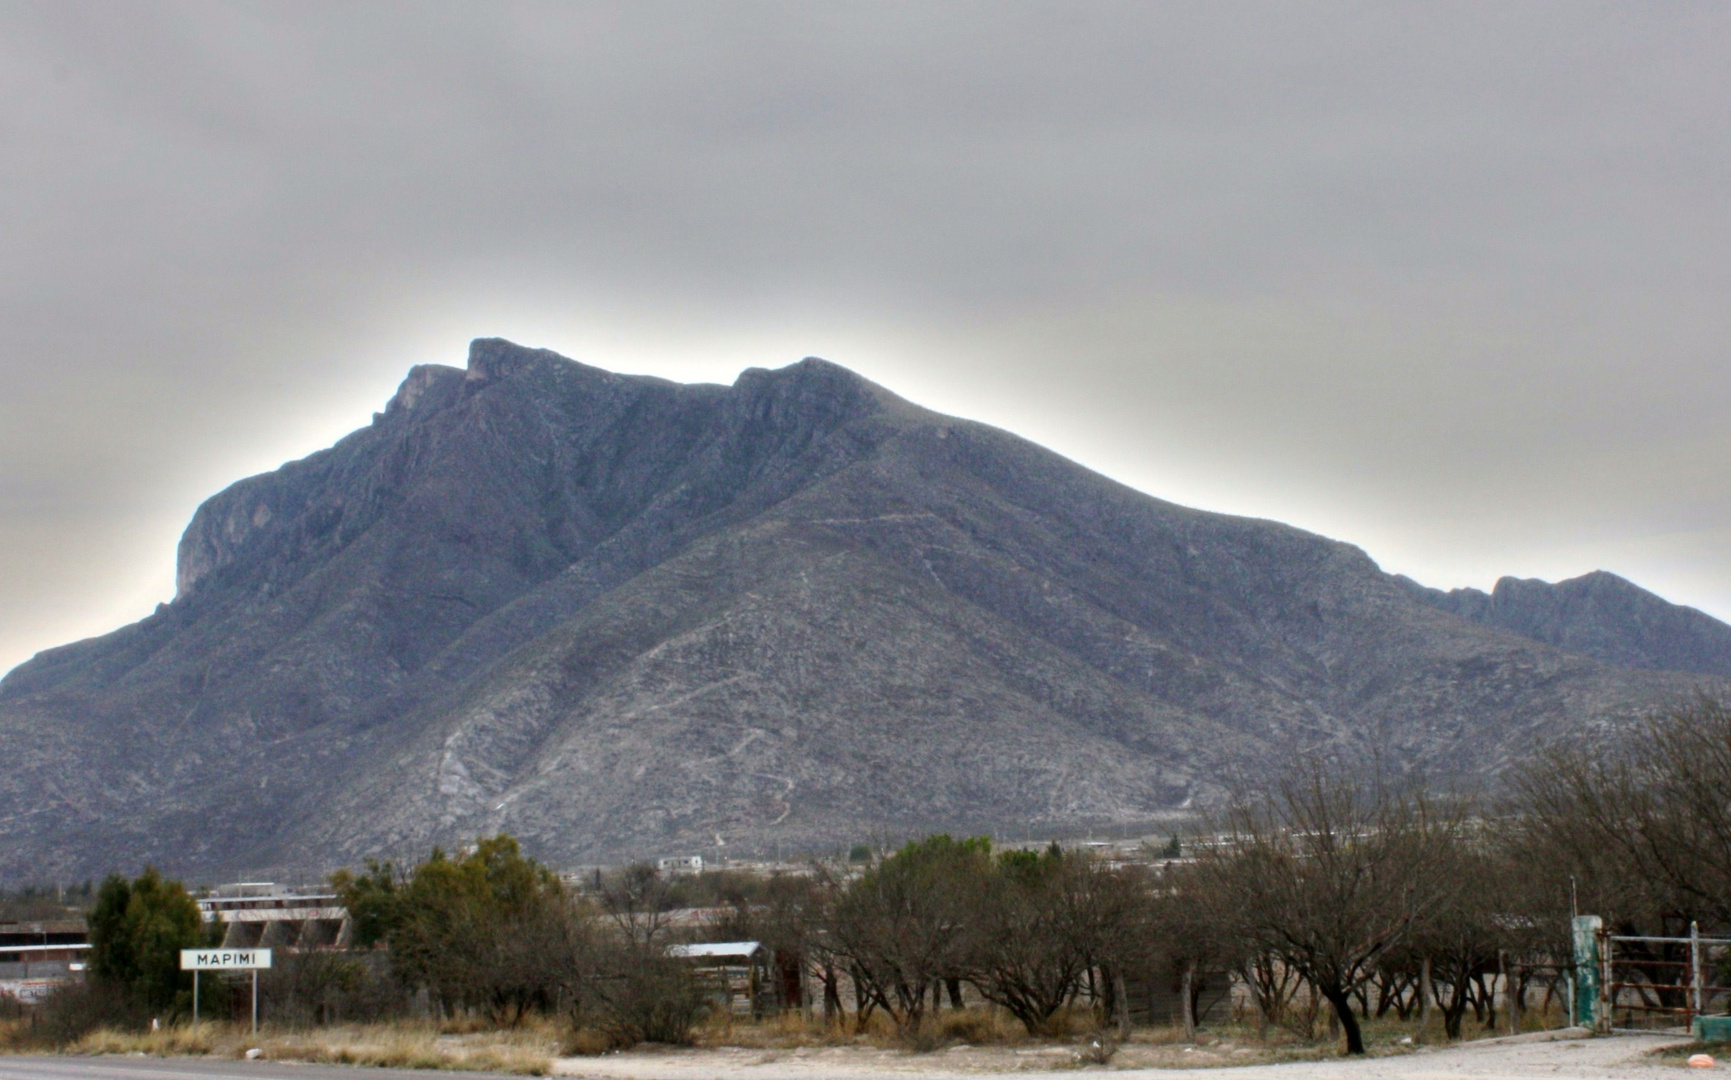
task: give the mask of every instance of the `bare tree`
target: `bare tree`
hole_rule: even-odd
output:
[[[1715,699],[1703,697],[1665,712],[1604,745],[1574,745],[1552,748],[1535,767],[1517,778],[1519,825],[1534,869],[1549,873],[1555,890],[1571,879],[1583,903],[1615,924],[1681,934],[1693,919],[1731,929],[1731,746],[1731,709]]]
[[[1267,1019],[1278,1019],[1290,991],[1280,994],[1288,981],[1285,968],[1275,964],[1258,968],[1257,958],[1267,955],[1255,948],[1251,932],[1233,905],[1236,898],[1224,887],[1226,880],[1205,865],[1172,864],[1163,874],[1150,911],[1155,933],[1154,965],[1180,990],[1181,1018],[1188,1036],[1195,1033],[1200,1002],[1209,989],[1208,980],[1223,971],[1242,971]]]
[[[1003,1007],[1023,1023],[1030,1034],[1045,1033],[1054,1015],[1073,997],[1085,977],[1097,967],[1108,981],[1125,946],[1122,934],[1146,905],[1144,892],[1122,874],[1111,871],[1085,854],[1063,852],[1055,846],[1044,853],[1009,851],[998,856],[973,907],[976,915],[969,925],[966,977],[987,1000]]]
[[[845,960],[860,995],[862,1013],[871,1005],[885,1009],[903,1032],[917,1030],[926,1010],[929,992],[941,982],[965,970],[968,923],[988,867],[989,843],[984,838],[958,842],[942,834],[908,845],[839,888],[829,918],[828,948]]]
[[[1364,1053],[1363,1034],[1352,1007],[1353,997],[1374,973],[1377,961],[1447,897],[1451,888],[1440,853],[1457,840],[1458,823],[1454,814],[1439,815],[1428,799],[1362,783],[1313,762],[1293,770],[1262,799],[1241,801],[1229,812],[1230,843],[1207,856],[1204,863],[1221,895],[1228,897],[1248,946],[1274,955],[1302,976],[1333,1008],[1346,1038],[1347,1054]]]
[[[1495,1015],[1487,993],[1480,993],[1487,979],[1496,976],[1500,957],[1518,944],[1511,926],[1511,895],[1503,865],[1475,838],[1464,838],[1462,842],[1439,849],[1434,856],[1447,874],[1452,885],[1425,916],[1403,951],[1431,962],[1432,994],[1443,1016],[1447,1038],[1460,1039],[1463,1018],[1469,1006],[1486,1008],[1494,1027]],[[1404,966],[1411,970],[1414,961],[1408,960]]]
[[[667,934],[669,913],[677,906],[671,886],[652,864],[638,862],[601,877],[596,898],[602,911],[627,940],[646,946],[661,941]]]

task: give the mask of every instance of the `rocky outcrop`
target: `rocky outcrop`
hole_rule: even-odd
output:
[[[1470,587],[1448,591],[1429,589],[1403,577],[1401,582],[1429,604],[1484,625],[1501,628],[1556,647],[1611,663],[1642,668],[1731,677],[1731,627],[1693,608],[1672,604],[1616,575],[1602,570],[1555,583],[1509,577],[1500,578],[1490,594]]]
[[[178,874],[309,873],[505,828],[556,864],[684,851],[796,850],[928,829],[1017,832],[1144,824],[1208,802],[1305,751],[1493,782],[1544,739],[1610,727],[1694,691],[1701,677],[1603,663],[1570,639],[1516,634],[1381,572],[1359,549],[1279,524],[1193,511],[1126,489],[1006,432],[924,411],[821,359],[745,373],[730,387],[621,376],[502,341],[474,344],[467,368],[416,367],[374,422],[325,451],[231,486],[200,507],[181,542],[178,597],[134,627],[41,654],[0,681],[0,878],[73,877],[150,862]]]

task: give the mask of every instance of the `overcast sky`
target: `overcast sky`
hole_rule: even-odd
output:
[[[0,0],[0,670],[43,648],[118,627],[172,596],[175,541],[199,501],[232,481],[318,449],[371,418],[413,362],[463,363],[469,337],[498,334],[616,370],[714,382],[816,353],[847,365],[921,404],[1007,427],[1149,493],[1195,506],[1279,519],[1363,546],[1383,567],[1444,587],[1611,569],[1673,600],[1731,618],[1731,6],[1723,3],[871,3],[28,3]]]

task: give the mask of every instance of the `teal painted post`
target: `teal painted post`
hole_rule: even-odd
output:
[[[1573,1004],[1574,1014],[1571,1018],[1572,1025],[1597,1030],[1601,1014],[1601,963],[1599,939],[1603,919],[1596,915],[1575,916],[1572,922],[1572,933],[1574,960]]]

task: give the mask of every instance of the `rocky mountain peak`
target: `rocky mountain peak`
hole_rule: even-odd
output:
[[[559,355],[549,350],[528,348],[501,338],[476,338],[470,344],[465,379],[472,383],[486,383],[508,378],[533,362],[550,360],[570,363]]]
[[[1731,629],[1608,576],[1559,584],[1504,582],[1491,594],[1404,588],[1353,547],[1280,524],[1189,510],[1123,487],[1012,434],[926,412],[840,366],[814,357],[715,386],[615,374],[497,338],[474,341],[466,367],[415,367],[375,421],[311,456],[230,486],[201,505],[180,544],[178,601],[134,626],[39,654],[0,686],[0,880],[82,876],[149,861],[175,875],[318,874],[371,856],[402,857],[504,829],[556,864],[702,851],[825,850],[866,837],[931,831],[1053,833],[1160,822],[1305,752],[1490,781],[1546,737],[1622,721],[1695,688],[1700,651]],[[1608,643],[1639,644],[1660,671],[1634,671]]]

